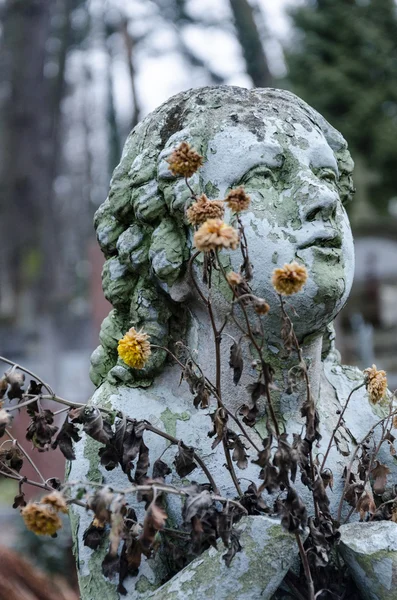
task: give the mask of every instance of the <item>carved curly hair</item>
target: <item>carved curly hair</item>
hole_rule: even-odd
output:
[[[150,385],[154,375],[163,365],[167,354],[161,350],[155,350],[143,371],[128,370],[117,355],[117,342],[130,327],[144,327],[154,344],[166,346],[176,324],[181,329],[181,300],[172,291],[183,274],[190,254],[191,236],[184,210],[190,201],[190,194],[183,179],[173,177],[165,160],[181,141],[187,141],[205,157],[208,143],[215,130],[222,125],[240,123],[259,137],[266,123],[266,117],[276,114],[292,123],[304,117],[323,133],[337,160],[340,176],[338,185],[341,199],[344,203],[354,192],[352,178],[353,162],[348,151],[346,141],[321,115],[289,91],[270,89],[249,90],[242,88],[221,86],[189,90],[173,97],[145,118],[131,133],[126,142],[120,162],[113,174],[108,197],[96,213],[94,222],[99,244],[106,258],[102,275],[104,294],[114,308],[103,322],[100,334],[101,345],[92,354],[91,379],[97,386],[107,378],[112,382],[121,381],[128,385]],[[199,172],[189,182],[197,194],[206,193],[213,198],[216,190],[204,188]]]

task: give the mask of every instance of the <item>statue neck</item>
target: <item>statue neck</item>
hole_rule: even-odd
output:
[[[289,418],[286,414],[298,414],[306,393],[306,386],[304,381],[298,381],[296,387],[291,394],[287,393],[294,367],[299,365],[298,353],[293,349],[289,355],[284,349],[281,340],[269,339],[264,353],[266,362],[270,364],[273,371],[273,381],[277,389],[272,390],[276,412],[284,422]],[[242,404],[250,402],[250,397],[246,390],[247,386],[257,380],[257,372],[252,365],[254,357],[251,353],[250,343],[242,342],[242,349],[244,364],[242,377],[237,387],[233,382],[233,372],[229,365],[230,348],[234,342],[225,332],[231,335],[237,342],[242,336],[241,331],[236,327],[228,327],[222,335],[221,350],[221,384],[223,400],[231,410],[238,410]],[[216,376],[215,345],[211,323],[205,311],[196,306],[191,313],[192,318],[188,339],[188,345],[194,352],[195,359],[208,377],[215,383]],[[321,361],[322,341],[322,336],[319,332],[318,336],[312,336],[301,344],[303,358],[307,366],[310,386],[314,399],[318,399],[322,365]]]

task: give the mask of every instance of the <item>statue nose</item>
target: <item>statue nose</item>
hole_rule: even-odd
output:
[[[339,198],[336,192],[333,191],[324,185],[317,187],[316,193],[304,208],[304,214],[303,216],[306,221],[312,221],[316,219],[328,220],[332,219],[335,215]]]

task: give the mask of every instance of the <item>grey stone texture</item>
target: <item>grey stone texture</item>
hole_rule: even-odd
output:
[[[353,523],[341,526],[341,539],[339,548],[343,557],[347,564],[364,600],[396,600],[397,596],[397,524],[390,521],[379,521],[381,522]]]

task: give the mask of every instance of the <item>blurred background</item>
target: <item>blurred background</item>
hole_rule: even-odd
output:
[[[397,6],[393,0],[54,0],[0,0],[0,353],[40,373],[62,397],[84,402],[93,391],[88,375],[90,353],[96,345],[100,323],[109,310],[101,290],[102,257],[95,240],[92,221],[94,212],[106,197],[112,170],[117,165],[126,136],[137,122],[173,94],[194,86],[229,84],[247,87],[280,87],[292,90],[321,112],[347,138],[355,163],[356,198],[348,209],[355,236],[357,266],[352,296],[337,322],[337,344],[346,363],[367,367],[374,362],[388,372],[391,389],[397,386]],[[59,451],[38,458],[44,474],[62,476],[64,464]],[[0,497],[5,503],[0,518],[10,522],[8,499],[15,492],[12,484],[0,483]],[[8,529],[10,544],[19,543],[18,526]],[[12,428],[22,436],[26,424],[20,416]],[[46,547],[43,565],[55,553]],[[32,555],[40,556],[35,540]]]

